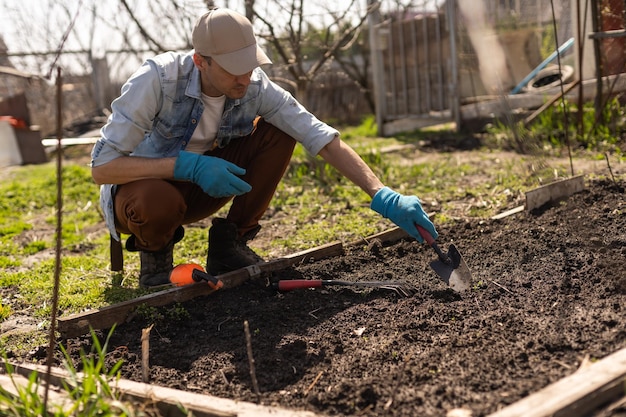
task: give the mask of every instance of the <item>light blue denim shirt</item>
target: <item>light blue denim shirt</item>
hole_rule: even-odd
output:
[[[185,54],[168,52],[147,60],[123,85],[120,96],[112,102],[112,112],[106,124],[101,130],[101,137],[95,144],[91,154],[93,167],[100,166],[122,156],[135,156],[153,158],[174,157],[187,146],[203,112],[201,93],[200,73],[193,63],[193,51]],[[226,100],[217,135],[218,146],[224,147],[234,138],[252,133],[254,119],[259,116],[296,139],[311,155],[317,155],[339,132],[316,118],[286,91],[271,81],[262,69],[258,68],[253,71],[246,95],[242,99]],[[120,238],[115,228],[113,202],[116,185],[106,184],[100,188],[100,202],[107,226],[116,240]]]

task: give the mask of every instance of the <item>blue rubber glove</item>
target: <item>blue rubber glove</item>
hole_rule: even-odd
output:
[[[204,192],[213,197],[226,197],[245,194],[250,191],[252,187],[238,176],[246,173],[245,169],[223,159],[215,157],[207,156],[185,151],[181,151],[176,161],[174,169],[174,179],[179,180],[188,180],[193,182],[200,186]]]
[[[389,219],[404,230],[420,242],[424,242],[416,227],[416,224],[422,227],[431,234],[434,239],[438,238],[438,234],[433,223],[432,223],[423,209],[419,199],[415,196],[405,196],[394,191],[387,187],[384,187],[377,192],[372,200],[370,207],[375,211],[384,217]]]

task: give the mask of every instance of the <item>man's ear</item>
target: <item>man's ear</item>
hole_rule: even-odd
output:
[[[203,62],[206,62],[204,58],[200,54],[196,53],[193,54],[193,59],[195,66],[199,69],[201,69]]]

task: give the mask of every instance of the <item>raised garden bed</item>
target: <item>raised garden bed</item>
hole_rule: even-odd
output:
[[[390,244],[374,241],[347,248],[344,255],[300,264],[272,275],[271,279],[305,278],[408,281],[416,286],[416,295],[404,298],[391,291],[337,288],[302,290],[281,294],[267,288],[265,279],[254,279],[242,285],[185,301],[174,310],[171,305],[157,308],[158,315],[138,315],[116,328],[110,340],[108,361],[123,360],[122,377],[141,382],[141,330],[155,323],[150,333],[150,383],[158,386],[325,415],[445,416],[452,409],[466,408],[476,417],[491,414],[575,372],[587,360],[594,361],[626,347],[626,207],[623,182],[587,181],[585,189],[557,204],[495,220],[459,222],[439,227],[441,247],[453,241],[464,256],[474,276],[473,289],[462,296],[453,292],[438,280],[428,264],[436,255],[427,247],[405,238]],[[248,321],[259,393],[254,389],[244,328]],[[78,349],[89,350],[89,335],[67,340],[69,350],[78,357]]]

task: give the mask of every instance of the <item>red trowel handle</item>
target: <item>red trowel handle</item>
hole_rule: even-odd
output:
[[[416,224],[416,227],[420,235],[425,241],[429,246],[431,246],[436,245],[435,240],[431,234],[425,229],[421,226]]]
[[[298,279],[294,280],[279,280],[275,285],[276,289],[280,291],[289,291],[298,289],[309,288],[320,288],[323,284],[323,280],[313,280]]]
[[[416,227],[420,235],[428,245],[432,247],[436,252],[440,260],[445,263],[449,263],[450,261],[449,257],[445,254],[442,251],[436,243],[432,235],[425,229],[421,225],[415,224]]]

